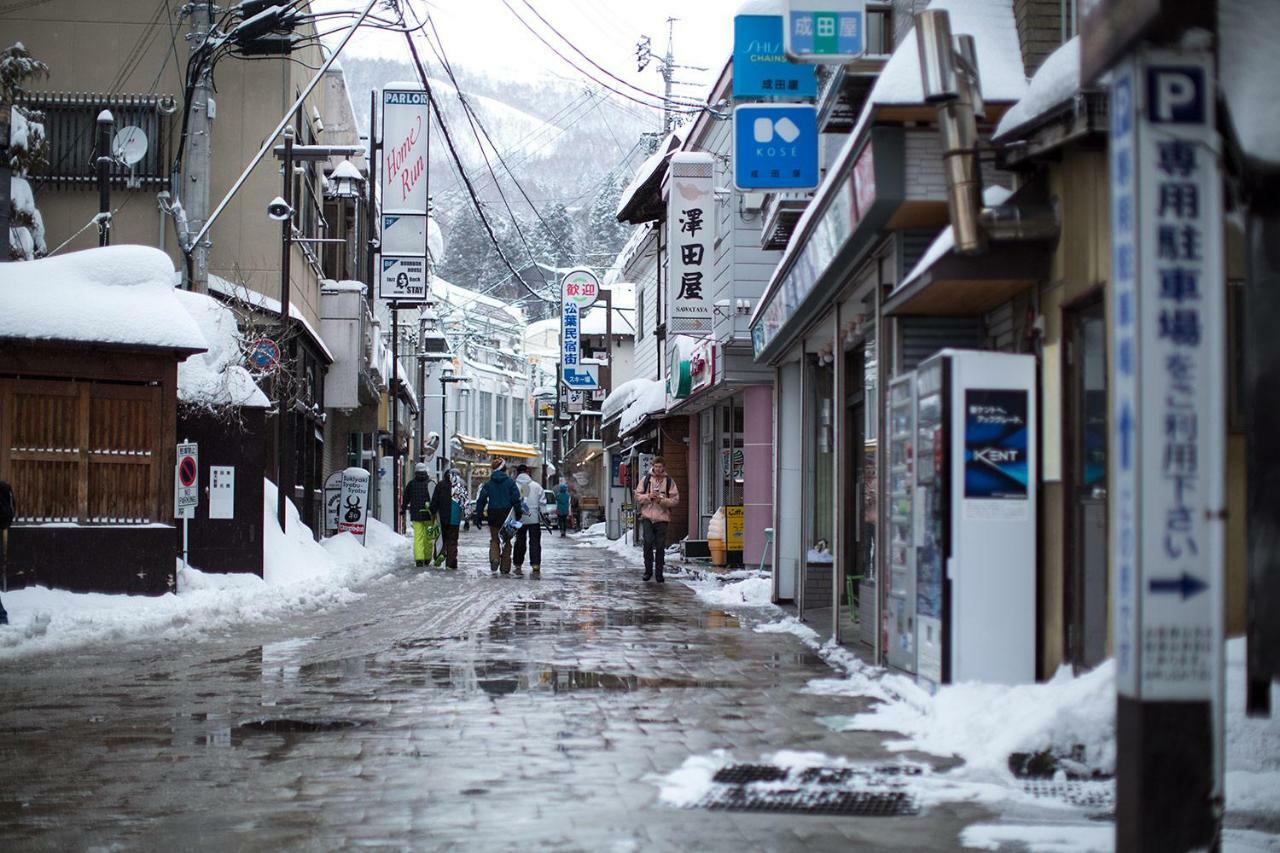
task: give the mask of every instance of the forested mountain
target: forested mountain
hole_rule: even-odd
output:
[[[458,85],[479,121],[474,127],[444,69],[429,65],[433,91],[444,113],[444,124],[507,258],[534,285],[536,263],[556,267],[583,265],[604,271],[626,238],[627,231],[613,219],[618,196],[648,152],[645,135],[660,127],[660,114],[619,98],[591,84],[564,79],[539,79],[513,83],[454,65]],[[434,213],[443,230],[446,247],[436,273],[460,285],[484,288],[497,285],[495,292],[514,299],[529,295],[512,278],[494,248],[461,181],[440,128],[433,123],[430,170]],[[368,128],[369,91],[394,81],[415,81],[413,66],[393,59],[345,58],[342,63],[360,126]],[[511,179],[508,168],[519,181],[519,188]]]

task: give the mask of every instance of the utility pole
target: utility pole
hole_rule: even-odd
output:
[[[667,50],[663,61],[660,65],[660,73],[664,81],[663,130],[664,134],[669,134],[674,128],[674,116],[671,109],[671,103],[674,69],[673,36],[674,24],[678,19],[671,17],[667,17],[668,33]]]
[[[99,246],[107,246],[110,242],[110,167],[112,163],[112,135],[114,120],[112,113],[104,108],[97,117],[97,156],[96,160],[97,182],[99,193],[99,213],[98,218]]]
[[[277,367],[278,409],[276,423],[277,458],[276,462],[277,514],[281,530],[285,530],[287,493],[292,491],[293,479],[290,463],[290,432],[285,423],[292,409],[291,388],[291,372],[293,368],[290,304],[291,292],[291,262],[293,219],[293,151],[295,134],[291,126],[284,129],[283,184],[282,195],[287,213],[282,220],[282,239],[280,309],[281,338],[280,343],[283,364]]]
[[[400,496],[400,456],[398,418],[399,399],[399,364],[398,303],[393,300],[389,302],[392,353],[391,375],[388,382],[390,401],[389,399],[388,411],[391,421],[390,427],[392,446],[392,478],[393,500],[398,500]],[[393,526],[395,532],[400,532],[401,528],[402,513],[397,509]]]
[[[186,143],[181,187],[176,195],[186,211],[190,235],[197,236],[204,227],[209,212],[210,152],[211,119],[214,106],[211,75],[212,63],[201,61],[201,69],[194,83],[191,99],[184,107],[188,110]],[[191,28],[187,34],[192,62],[200,61],[208,36],[214,25],[215,5],[208,0],[188,3],[181,12],[191,17]],[[209,242],[208,238],[196,240],[188,249],[191,259],[189,288],[197,293],[208,293],[208,256]]]

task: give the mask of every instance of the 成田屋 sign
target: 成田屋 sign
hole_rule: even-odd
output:
[[[816,74],[813,66],[790,62],[785,54],[783,17],[779,15],[738,15],[734,19],[733,77],[732,86],[734,99],[776,97],[798,99],[814,99],[817,93]]]
[[[711,289],[714,272],[715,211],[714,196],[714,160],[711,154],[700,152],[675,152],[670,161],[670,188],[668,200],[668,245],[669,249],[668,318],[669,333],[711,334],[713,328]]]
[[[865,53],[865,0],[788,0],[784,22],[784,46],[786,55],[794,61],[816,63],[843,63],[857,59]]]
[[[1225,399],[1223,393],[1225,284],[1222,251],[1222,177],[1215,126],[1214,63],[1210,50],[1139,50],[1116,66],[1111,86],[1110,168],[1113,230],[1111,308],[1114,344],[1110,421],[1113,431],[1110,509],[1117,692],[1142,701],[1210,701],[1216,690],[1223,632]]]

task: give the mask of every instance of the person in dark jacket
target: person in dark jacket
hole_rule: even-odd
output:
[[[490,543],[489,558],[491,572],[509,573],[511,569],[511,557],[512,539],[504,534],[503,529],[514,507],[518,516],[524,513],[521,508],[522,500],[517,483],[505,472],[506,462],[501,459],[493,459],[491,479],[482,486],[477,501],[474,515],[477,525],[482,519],[488,522],[490,531]]]
[[[443,543],[445,566],[450,569],[457,569],[458,545],[459,530],[464,516],[467,499],[466,487],[458,470],[450,466],[435,487],[430,507],[432,514],[437,518]]]
[[[565,538],[571,506],[571,498],[567,484],[562,482],[557,486],[556,496],[557,518],[561,538]]]
[[[401,513],[409,513],[412,524],[413,534],[413,550],[416,567],[425,567],[433,557],[435,541],[435,526],[432,520],[431,502],[432,498],[432,484],[430,479],[428,466],[424,463],[417,463],[415,470],[415,477],[404,487],[401,505]]]
[[[7,570],[8,531],[16,516],[16,503],[13,490],[8,482],[0,481],[0,578]],[[0,625],[8,625],[8,616],[0,600]]]

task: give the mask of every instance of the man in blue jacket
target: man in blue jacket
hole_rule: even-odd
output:
[[[504,535],[503,529],[514,507],[518,516],[523,514],[521,495],[517,483],[505,472],[506,462],[500,458],[492,461],[492,473],[490,479],[481,488],[477,501],[474,516],[475,523],[479,525],[482,519],[488,522],[491,538],[489,556],[491,572],[510,573],[512,540],[510,536]]]
[[[558,524],[561,538],[565,538],[571,506],[571,496],[567,484],[562,482],[557,486],[556,497]]]

